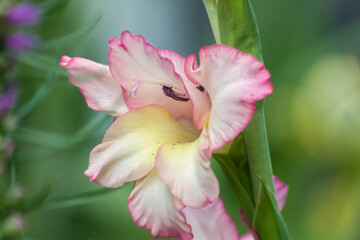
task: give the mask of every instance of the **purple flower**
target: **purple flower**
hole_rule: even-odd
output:
[[[14,87],[7,89],[3,94],[0,95],[0,118],[1,118],[6,114],[8,110],[13,108],[15,105],[17,97],[17,89]]]
[[[8,10],[6,17],[7,21],[11,24],[16,25],[33,25],[39,23],[42,13],[41,9],[37,6],[26,3],[19,3],[13,7]]]
[[[20,52],[26,50],[33,48],[36,44],[38,40],[37,36],[25,33],[16,33],[9,36],[8,37],[6,41],[6,47],[12,50]]]

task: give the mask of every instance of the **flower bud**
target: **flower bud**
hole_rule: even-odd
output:
[[[18,199],[22,199],[24,196],[24,188],[22,186],[18,185],[17,185],[13,187],[9,190],[8,197],[14,200]]]
[[[3,151],[8,155],[12,155],[14,151],[15,147],[15,144],[13,140],[9,138],[4,138],[2,139],[1,140],[1,144],[0,146],[2,151]]]
[[[14,213],[8,217],[3,223],[2,230],[3,235],[8,236],[8,237],[13,236],[24,230],[26,226],[26,221],[21,213]]]

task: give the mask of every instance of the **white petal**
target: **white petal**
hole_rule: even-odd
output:
[[[155,105],[133,110],[132,110],[116,119],[107,131],[103,140],[103,143],[94,148],[90,155],[90,160],[89,167],[85,174],[90,177],[92,181],[108,187],[117,187],[121,186],[126,182],[134,181],[146,175],[154,166],[156,153],[160,145],[167,142],[182,141],[192,141],[197,138],[192,133],[185,131],[169,113],[163,108]]]
[[[172,194],[183,202],[187,206],[196,208],[203,207],[213,202],[218,198],[219,192],[219,187],[217,179],[211,168],[209,159],[202,157],[199,151],[199,139],[193,142],[176,142],[164,144],[159,149],[156,158],[156,169],[161,179],[169,188]]]
[[[74,85],[78,87],[84,96],[89,107],[95,110],[106,112],[114,116],[118,116],[128,111],[128,110],[123,99],[121,85],[112,77],[108,66],[93,62],[89,60],[81,58],[71,58],[63,55],[60,62],[60,65],[69,71],[69,81]]]
[[[133,191],[128,201],[128,207],[136,224],[141,227],[151,231],[151,235],[156,238],[180,238],[184,240],[192,239],[191,228],[186,222],[185,218],[181,210],[184,207],[181,202],[173,197],[167,188],[158,177],[155,170],[154,170],[146,176],[135,183]]]
[[[268,81],[270,75],[262,63],[255,59],[252,55],[243,53],[233,48],[223,45],[214,45],[207,47],[203,47],[200,51],[200,68],[196,64],[196,57],[192,56],[188,57],[185,64],[185,71],[187,76],[194,84],[203,86],[211,101],[211,111],[209,116],[208,127],[210,142],[210,152],[221,147],[226,143],[234,139],[247,125],[250,121],[255,110],[255,106],[254,102],[263,98],[272,92],[272,85]],[[207,123],[205,115],[208,114],[204,111],[193,111],[203,116],[194,116],[194,120],[197,119],[196,126]]]
[[[191,225],[194,236],[194,240],[238,240],[239,236],[235,223],[233,221],[227,213],[223,203],[220,198],[213,203],[203,208],[197,209],[189,208],[187,207],[183,209],[187,222]]]

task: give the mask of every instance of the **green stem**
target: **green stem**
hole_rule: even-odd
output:
[[[263,62],[263,58],[259,31],[254,12],[250,2],[247,0],[240,1],[224,1],[220,7],[215,0],[203,0],[211,24],[215,39],[217,44],[225,44],[245,52],[253,54],[258,60]],[[253,190],[254,204],[258,202],[261,186],[261,180],[274,194],[273,175],[267,137],[266,130],[264,112],[264,100],[256,102],[256,111],[251,121],[244,131],[245,143],[248,159]],[[231,23],[233,20],[232,15],[238,15],[239,19],[233,21],[241,22],[253,30],[244,29],[242,30],[240,25],[237,29],[239,36],[235,37],[230,33],[231,29],[226,29],[234,23]],[[225,20],[219,22],[218,14],[226,13]],[[228,4],[223,3],[228,2]]]
[[[110,116],[104,113],[100,113],[95,116],[92,121],[89,122],[80,129],[70,136],[52,133],[31,129],[20,127],[17,130],[12,136],[14,139],[25,141],[44,146],[62,149],[66,149],[70,148],[84,140],[91,135],[94,131],[105,123],[108,123]]]
[[[47,202],[43,205],[43,209],[49,210],[50,209],[56,209],[70,207],[88,203],[98,200],[100,196],[111,193],[115,191],[120,188],[105,188],[103,189],[93,190],[91,191],[78,194],[70,196],[58,198],[58,199],[51,200]]]
[[[20,118],[24,118],[25,117],[35,109],[41,102],[50,92],[54,87],[57,79],[59,71],[59,67],[55,66],[54,66],[47,80],[39,89],[31,99],[16,112],[18,117]]]
[[[273,175],[266,131],[265,119],[264,114],[264,100],[263,100],[256,103],[256,110],[254,115],[251,121],[244,131],[245,142],[251,178],[253,189],[253,193],[255,202],[259,200],[261,185],[262,180],[268,188],[274,193]]]
[[[248,169],[247,179],[252,189],[253,201],[255,208],[255,212],[250,211],[244,212],[246,217],[261,240],[286,240],[290,239],[286,225],[277,206],[274,190],[273,175],[270,156],[266,131],[264,111],[264,100],[256,102],[256,110],[250,122],[243,132],[245,136],[233,146],[243,149],[245,146]],[[243,52],[253,54],[259,61],[263,61],[260,36],[254,12],[252,8],[250,0],[203,0],[206,7],[217,43],[221,43],[235,48]],[[249,191],[244,191],[241,187],[241,178],[237,175],[239,186],[235,186],[235,192],[239,194],[239,202],[244,211],[247,202]],[[237,157],[242,157],[242,155],[237,155],[231,156],[229,151],[227,158],[235,162]],[[232,175],[232,171],[236,171],[236,169],[231,170],[225,169],[228,173],[224,171],[228,176]],[[229,163],[219,161],[224,165],[232,165]],[[212,8],[216,9],[212,11],[207,10]],[[214,26],[219,28],[214,30]]]
[[[221,43],[221,39],[220,32],[219,24],[217,16],[217,9],[215,6],[215,0],[203,0],[204,5],[206,9],[210,22],[211,27],[216,41],[217,43]]]

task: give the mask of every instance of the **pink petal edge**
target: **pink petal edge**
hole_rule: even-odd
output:
[[[149,104],[156,104],[165,107],[172,115],[178,119],[184,119],[191,118],[191,103],[174,101],[174,100],[164,95],[162,89],[162,85],[171,85],[181,89],[185,92],[183,81],[179,73],[176,72],[173,62],[168,58],[163,56],[173,51],[158,49],[146,42],[143,36],[139,35],[133,35],[128,31],[124,31],[121,35],[120,40],[116,37],[109,41],[110,49],[108,56],[110,71],[115,79],[128,91],[133,87],[136,81],[141,81],[138,88],[141,93],[139,96],[134,97],[124,94],[124,100],[129,109],[137,108],[145,106]],[[139,70],[133,73],[127,68],[120,69],[117,62],[119,59],[123,59],[129,57],[135,59],[139,58],[145,62],[137,61],[139,65],[133,68],[140,67]],[[138,51],[146,55],[136,55],[132,56],[128,51],[124,39],[131,40],[135,47],[140,41],[144,48],[129,48],[132,51]],[[145,67],[149,67],[148,63],[154,65],[155,69],[147,77],[136,78],[142,75],[147,71]],[[182,57],[177,54],[172,54],[172,59]],[[118,55],[120,50],[119,49],[125,50],[126,54]],[[148,80],[150,79],[157,81],[156,85]],[[160,74],[162,77],[155,77],[156,74]],[[141,89],[151,87],[151,90]],[[124,78],[125,74],[129,77]],[[143,88],[141,84],[145,84]],[[152,91],[152,95],[148,94]],[[151,62],[147,60],[152,59]]]
[[[135,209],[136,207],[132,206],[134,198],[136,197],[137,192],[141,190],[142,189],[138,190],[135,188],[138,186],[138,182],[139,181],[135,182],[133,186],[133,190],[127,202],[128,211],[129,210],[136,225],[151,232],[151,236],[155,238],[180,238],[180,240],[189,240],[193,239],[192,229],[191,227],[187,222],[185,216],[182,211],[185,207],[178,199],[174,198],[173,201],[174,206],[177,210],[180,218],[183,218],[182,222],[183,226],[179,226],[180,230],[175,232],[174,233],[172,229],[170,232],[154,233],[153,231],[153,223],[144,222],[146,223],[141,223],[143,217],[145,217],[143,213],[139,215]],[[151,173],[149,174],[154,174],[154,171]],[[162,228],[165,227],[164,225]]]
[[[272,92],[272,84],[268,81],[270,77],[270,73],[265,68],[263,64],[250,54],[246,54],[228,46],[218,44],[204,47],[200,51],[200,68],[196,63],[196,58],[193,54],[186,59],[185,68],[185,72],[188,77],[194,84],[198,84],[203,86],[208,90],[212,105],[209,122],[209,132],[211,143],[209,152],[212,152],[235,138],[247,125],[250,121],[255,111],[255,101],[260,100]],[[243,119],[235,125],[233,121],[224,121],[224,117],[213,121],[214,111],[222,110],[218,107],[214,106],[221,104],[222,107],[227,102],[229,109],[233,105],[242,105],[247,112],[242,111],[242,115],[237,114]],[[201,126],[204,118],[205,112],[200,117],[194,116],[195,121],[194,123],[196,127]],[[216,121],[218,125],[220,120],[222,124],[225,128],[220,135],[219,131],[217,126],[214,130],[212,126]],[[242,69],[235,72],[238,76],[239,81],[234,82],[234,73],[230,75],[226,73],[236,71],[232,69]],[[220,71],[225,71],[221,79],[217,79]],[[229,93],[223,95],[222,89],[226,89]],[[203,79],[202,72],[205,71],[207,78]],[[224,114],[217,114],[216,118]],[[212,76],[211,74],[217,74]]]
[[[102,111],[115,116],[120,115],[128,111],[123,99],[121,88],[121,85],[116,82],[112,77],[110,72],[108,66],[91,61],[87,59],[77,57],[71,58],[67,56],[63,56],[60,60],[59,66],[67,69],[69,73],[69,82],[78,88],[84,97],[88,107],[98,111]]]

